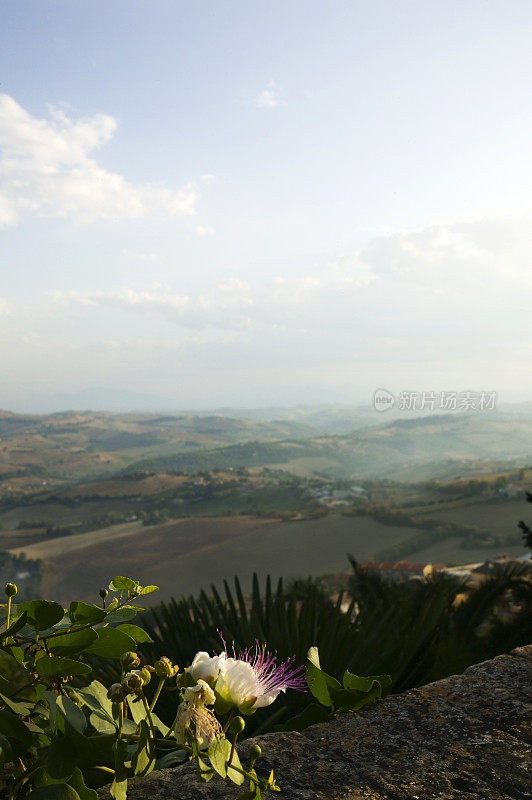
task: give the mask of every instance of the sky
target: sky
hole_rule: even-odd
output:
[[[532,252],[532,4],[527,0],[332,0],[326,3],[309,0],[2,0],[0,18],[0,408],[39,412],[73,407],[204,408],[324,403],[367,404],[378,386],[397,391],[490,390],[506,401],[532,399],[531,340]]]

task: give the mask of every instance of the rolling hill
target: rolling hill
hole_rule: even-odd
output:
[[[477,472],[492,471],[495,463],[532,462],[532,420],[462,414],[397,419],[387,424],[366,428],[344,435],[333,435],[264,442],[252,441],[193,452],[180,452],[134,462],[127,470],[145,469],[158,472],[177,471],[187,472],[227,468],[266,466],[280,468],[301,475],[307,474],[339,479],[386,478],[396,480],[429,480],[443,472],[447,478],[457,475],[474,463]]]

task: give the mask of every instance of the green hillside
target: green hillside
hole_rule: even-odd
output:
[[[349,434],[270,442],[255,441],[193,452],[175,452],[171,455],[140,460],[129,466],[129,470],[146,469],[157,471],[192,471],[242,467],[275,466],[299,474],[313,474],[331,478],[387,478],[397,480],[427,480],[433,477],[453,477],[468,469],[469,462],[476,462],[476,472],[493,471],[495,465],[518,461],[526,463],[532,459],[532,421],[462,414],[395,420],[391,423],[360,430]]]

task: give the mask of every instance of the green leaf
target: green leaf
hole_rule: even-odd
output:
[[[42,631],[52,627],[61,620],[63,619],[64,613],[63,607],[57,603],[43,600],[24,601],[18,605],[18,609],[19,615],[27,611],[27,624],[35,630]]]
[[[77,694],[82,702],[90,708],[93,712],[90,716],[90,723],[99,733],[106,734],[116,733],[117,725],[113,716],[113,705],[107,696],[107,691],[103,685],[97,681],[93,681],[90,685],[83,690],[77,690]]]
[[[46,755],[46,768],[51,777],[55,779],[67,779],[71,776],[78,761],[78,750],[74,739],[59,733],[54,737]]]
[[[372,688],[373,680],[371,679],[351,674],[347,669],[343,676],[343,685],[345,689],[356,689],[360,691],[367,692]]]
[[[84,713],[70,698],[64,695],[58,695],[56,702],[56,707],[69,723],[78,733],[83,734],[87,725],[87,721]]]
[[[109,734],[116,733],[117,727],[113,720],[101,709],[91,713],[90,718],[90,723],[98,733],[105,734]]]
[[[319,659],[318,650],[316,647],[311,647],[308,652],[308,656],[306,668],[307,683],[312,694],[322,705],[331,706],[332,702],[329,688],[341,689],[341,684],[334,678],[321,670]]]
[[[144,705],[141,701],[135,701],[130,694],[127,698],[127,702],[131,712],[131,714],[136,724],[139,725],[142,721],[146,720],[146,711]],[[169,729],[159,718],[153,711],[151,715],[154,726],[161,732],[163,736],[166,736],[169,731]]]
[[[132,579],[122,576],[115,576],[111,581],[108,588],[112,591],[119,592],[125,591],[128,592],[133,590],[138,587],[138,583]]]
[[[110,623],[120,623],[127,622],[135,617],[139,612],[145,609],[130,605],[125,605],[120,608],[107,614],[106,620]]]
[[[154,768],[156,757],[154,744],[150,737],[150,731],[148,723],[144,720],[140,722],[139,741],[138,746],[133,755],[131,761],[131,765],[135,775],[139,775],[144,776],[149,774]]]
[[[169,733],[169,727],[164,724],[156,714],[152,712],[151,714],[153,723],[154,725],[164,737]]]
[[[87,788],[84,782],[82,772],[77,766],[68,780],[68,785],[74,789],[78,794],[81,800],[98,800],[98,796],[95,790]],[[42,787],[61,784],[65,783],[64,779],[53,778],[43,767],[38,772],[34,779],[36,786]]]
[[[115,777],[112,782],[109,791],[110,796],[116,800],[127,800],[127,775],[120,780]]]
[[[210,781],[214,774],[213,770],[198,756],[196,757],[197,767],[197,772],[199,780],[206,783]]]
[[[358,710],[367,704],[381,697],[382,691],[379,681],[373,681],[369,690],[347,689],[338,689],[331,688],[330,693],[337,710],[342,711],[350,710],[354,711]]]
[[[82,772],[77,766],[68,782],[75,790],[78,794],[81,800],[98,800],[98,795],[96,791],[87,787],[84,782]]]
[[[230,741],[223,736],[214,740],[209,747],[208,752],[208,756],[211,764],[216,771],[224,778],[228,778],[237,785],[241,785],[244,780],[244,776],[239,772],[233,768],[235,766],[241,768],[241,764],[236,750],[234,751],[231,766],[227,767],[227,763],[231,755],[232,746]]]
[[[10,739],[14,739],[20,742],[26,748],[32,747],[32,736],[27,726],[13,713],[6,711],[0,711],[0,733],[1,733]]]
[[[67,633],[49,639],[48,644],[50,651],[58,656],[68,656],[82,652],[88,648],[98,637],[97,632],[89,628],[82,631]]]
[[[88,604],[80,601],[75,601],[70,604],[69,611],[70,619],[76,624],[82,625],[89,624],[96,624],[104,620],[106,616],[106,612],[100,607],[92,604]]]
[[[304,709],[302,713],[290,719],[283,724],[274,726],[276,731],[301,731],[312,725],[328,721],[330,718],[330,711],[328,711],[326,706],[313,703]]]
[[[143,596],[150,594],[159,590],[159,587],[154,585],[150,585],[143,587],[140,592],[140,595]]]
[[[98,735],[86,740],[91,745],[79,754],[78,765],[82,770],[98,765],[113,768],[115,759],[114,750],[114,746],[116,742],[116,731],[112,734],[108,735]]]
[[[27,613],[25,610],[7,629],[0,634],[0,642],[6,641],[4,640],[13,635],[22,629],[26,625],[27,617]]]
[[[128,705],[135,723],[140,724],[140,722],[146,719],[146,713],[144,705],[140,700],[135,701],[130,694],[127,698],[127,703]]]
[[[65,783],[57,783],[35,789],[27,796],[28,800],[80,800],[80,796],[74,788]]]
[[[156,760],[155,769],[158,770],[169,768],[180,764],[187,760],[188,757],[186,751],[180,748],[178,748],[167,753]]]
[[[122,624],[117,626],[116,630],[120,630],[130,636],[138,643],[153,643],[153,639],[149,636],[147,632],[140,627],[136,625],[132,624]]]
[[[25,701],[14,701],[4,695],[0,693],[0,697],[5,704],[10,708],[17,714],[23,716],[29,716],[34,708],[34,703]]]
[[[389,687],[392,682],[390,675],[372,675],[364,677],[353,675],[347,670],[346,670],[343,677],[343,686],[347,689],[358,689],[362,691],[369,691],[373,686],[373,682],[377,681],[380,685],[382,689]]]
[[[374,680],[378,681],[382,689],[387,688],[392,685],[392,680],[391,675],[385,674],[383,675],[374,675],[368,676],[368,680]]]
[[[48,721],[53,733],[55,733],[57,729],[57,708],[56,706],[57,696],[54,692],[50,691],[45,691],[44,695],[44,699],[47,704],[49,708]]]
[[[88,686],[83,689],[76,689],[76,693],[85,704],[90,708],[97,711],[103,709],[112,720],[112,702],[108,699],[106,687],[98,681],[94,679]]]
[[[226,779],[227,773],[226,762],[228,758],[226,755],[225,749],[222,745],[222,742],[227,740],[220,738],[215,738],[208,748],[208,753],[209,760],[216,772]]]
[[[134,639],[116,628],[105,627],[97,630],[98,638],[87,650],[88,653],[106,658],[118,658],[125,652],[134,651],[136,646]]]
[[[31,674],[27,671],[11,653],[12,653],[19,648],[10,648],[10,653],[0,650],[0,687],[3,693],[9,696],[17,694],[22,687],[26,687],[32,678]],[[24,694],[25,697],[31,697],[34,692],[27,689]]]
[[[114,800],[126,800],[127,792],[127,779],[128,771],[125,765],[129,755],[127,743],[122,739],[115,742],[114,749],[114,758],[115,776],[109,791]]]
[[[53,657],[43,657],[38,660],[35,665],[35,669],[40,676],[45,678],[54,677],[63,677],[71,675],[80,675],[89,674],[92,670],[90,666],[82,662],[67,658]]]

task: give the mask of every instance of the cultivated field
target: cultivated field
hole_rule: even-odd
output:
[[[45,574],[41,594],[66,602],[74,597],[96,601],[95,591],[115,574],[127,574],[143,583],[155,583],[161,587],[160,598],[189,593],[197,594],[200,589],[238,574],[247,583],[255,570],[259,575],[285,578],[341,572],[347,568],[347,552],[362,560],[369,558],[378,550],[410,536],[411,529],[385,526],[369,518],[351,518],[339,516],[298,522],[281,522],[250,517],[238,516],[206,519],[196,518],[169,522],[155,527],[144,527],[138,522],[115,526],[101,530],[43,541],[22,547],[28,558],[45,558]]]
[[[507,536],[515,533],[517,542],[520,536],[516,523],[521,519],[530,520],[532,516],[532,506],[523,501],[523,497],[498,502],[463,500],[440,507],[436,506],[427,506],[415,514],[421,518],[435,519],[441,522],[453,522],[466,525],[471,525],[488,530],[498,536]]]
[[[41,590],[43,595],[66,602],[75,597],[96,601],[95,590],[107,584],[113,574],[126,574],[144,583],[155,583],[161,587],[160,598],[192,593],[237,575],[248,585],[253,572],[266,576],[291,578],[342,572],[348,568],[347,553],[362,561],[373,557],[377,552],[412,537],[413,528],[385,525],[367,517],[350,517],[334,515],[319,519],[287,522],[241,515],[232,517],[188,518],[168,522],[155,526],[144,526],[138,521],[65,537],[49,538],[31,543],[26,539],[23,546],[11,549],[13,553],[25,552],[28,558],[45,560],[45,573]],[[407,555],[410,561],[441,563],[472,563],[496,557],[501,551],[517,557],[525,553],[517,537],[515,546],[494,546],[471,550],[462,549],[458,538],[451,538]]]

